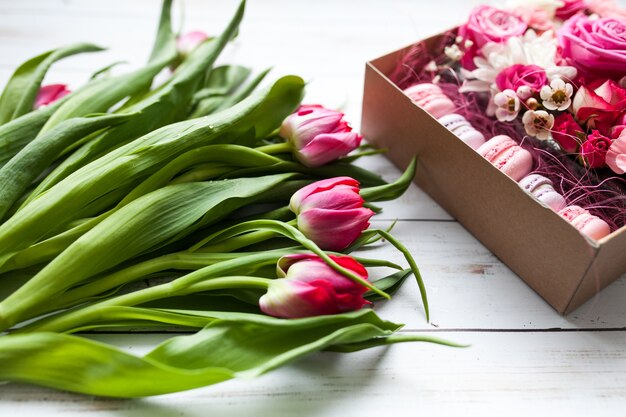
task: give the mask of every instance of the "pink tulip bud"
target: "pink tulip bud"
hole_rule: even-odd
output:
[[[39,91],[35,100],[34,107],[36,109],[49,104],[67,95],[71,92],[65,84],[49,84],[41,87]]]
[[[333,161],[347,154],[359,146],[362,138],[358,133],[352,131],[351,127],[343,118],[343,113],[327,109],[319,105],[303,105],[297,111],[286,118],[280,129],[279,135],[293,144],[295,157],[304,165],[310,167],[317,167]]]
[[[269,285],[267,293],[260,298],[259,302],[261,310],[268,315],[285,318],[297,318],[340,313],[360,309],[369,302],[363,298],[366,288],[335,271],[316,255],[303,255],[289,255],[280,259],[277,266],[279,276],[284,277],[272,281]],[[367,280],[367,270],[359,262],[348,256],[339,256],[329,255],[333,260],[343,267]]]
[[[352,244],[369,225],[369,219],[375,214],[372,210],[363,207],[363,200],[359,193],[359,185],[357,181],[349,177],[338,177],[319,181],[304,187],[296,192],[290,200],[290,208],[297,216],[297,224],[300,231],[324,250],[340,251]]]
[[[177,50],[181,56],[185,57],[191,53],[195,48],[206,40],[209,39],[208,35],[203,32],[199,31],[192,31],[177,37]]]

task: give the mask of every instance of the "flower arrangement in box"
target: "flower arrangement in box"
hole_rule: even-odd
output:
[[[441,46],[433,53],[428,52],[424,44],[415,45],[403,58],[391,76],[410,98],[538,199],[559,213],[586,235],[597,240],[626,224],[626,111],[626,12],[609,0],[550,0],[518,1],[508,2],[506,9],[483,5],[474,9],[465,23],[443,36]]]

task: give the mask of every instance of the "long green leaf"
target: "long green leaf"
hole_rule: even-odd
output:
[[[58,157],[62,150],[78,139],[95,131],[128,121],[134,114],[127,115],[105,115],[89,117],[74,118],[64,121],[54,128],[39,136],[27,145],[5,165],[0,170],[0,212],[0,221],[4,219],[7,213],[36,178]]]
[[[370,309],[352,313],[293,320],[284,320],[255,315],[238,314],[232,319],[225,318],[212,321],[206,328],[193,335],[175,337],[163,343],[142,358],[102,343],[91,341],[75,336],[50,333],[0,336],[0,380],[26,382],[59,389],[94,395],[118,397],[138,397],[170,393],[212,384],[239,377],[255,377],[317,351],[337,345],[343,346],[391,336],[401,326],[380,319]]]
[[[249,131],[253,126],[257,137],[264,137],[278,126],[282,121],[300,102],[304,86],[303,79],[293,76],[280,78],[271,88],[259,92],[227,110],[214,115],[168,125],[138,139],[104,156],[80,169],[28,204],[0,226],[0,265],[4,262],[10,254],[34,244],[54,229],[66,225],[76,219],[93,215],[83,210],[86,206],[104,196],[121,188],[136,185],[163,166],[171,159],[191,149],[225,140],[233,142],[239,133]]]
[[[32,111],[35,100],[40,88],[45,75],[52,64],[57,61],[66,57],[85,52],[96,52],[104,49],[93,44],[81,43],[49,51],[27,61],[18,67],[7,84],[0,98],[0,125],[10,121]]]
[[[106,153],[158,128],[185,118],[191,105],[193,94],[200,84],[206,72],[213,64],[230,39],[236,31],[243,17],[245,3],[243,1],[229,24],[219,38],[202,44],[194,50],[184,63],[179,67],[168,82],[154,93],[130,106],[124,108],[123,112],[131,112],[140,113],[132,121],[109,131],[85,144],[66,159],[36,188],[27,203],[72,173]]]
[[[42,132],[47,131],[61,122],[70,118],[87,115],[87,114],[105,112],[114,105],[127,97],[149,88],[154,77],[164,68],[175,60],[177,56],[175,36],[171,29],[171,0],[164,0],[161,13],[161,17],[155,43],[149,63],[145,66],[135,71],[122,75],[96,80],[77,92],[54,113],[43,127]]]

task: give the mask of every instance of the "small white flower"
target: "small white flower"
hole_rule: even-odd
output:
[[[463,53],[459,47],[455,44],[449,46],[444,47],[444,52],[446,56],[454,61],[460,61],[463,56]]]
[[[550,138],[550,131],[554,124],[554,116],[543,110],[528,110],[523,115],[522,119],[526,132],[530,135],[542,140],[546,140]]]
[[[496,118],[500,121],[510,121],[514,120],[517,116],[519,112],[520,108],[520,101],[514,90],[508,89],[503,91],[498,93],[494,97],[493,102],[497,107],[495,111]]]
[[[438,67],[435,61],[433,60],[432,60],[423,68],[427,71],[432,72],[436,72],[438,71]]]
[[[516,93],[520,100],[526,100],[532,96],[533,95],[533,91],[529,86],[523,85],[524,86],[520,86],[517,90]]]
[[[549,86],[543,86],[540,92],[540,96],[543,101],[543,105],[546,109],[562,111],[566,110],[571,104],[571,97],[573,93],[573,86],[569,83],[565,83],[560,77],[552,80]]]

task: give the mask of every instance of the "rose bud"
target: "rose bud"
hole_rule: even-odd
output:
[[[362,137],[353,131],[349,124],[343,118],[343,113],[327,109],[319,105],[303,105],[294,113],[287,117],[280,128],[279,135],[283,138],[291,142],[294,147],[294,155],[302,164],[308,167],[318,167],[346,155],[360,145]]]
[[[599,130],[602,134],[606,135],[610,134],[610,130],[614,125],[626,106],[626,89],[615,82],[611,80],[598,80],[586,86],[581,86],[575,95],[572,101],[572,108],[577,119],[591,127]]]
[[[606,155],[612,143],[610,139],[600,134],[599,130],[593,130],[581,147],[581,157],[587,167],[596,168],[605,166]]]
[[[58,100],[67,95],[71,92],[65,84],[49,84],[41,87],[38,93],[34,103],[34,108],[37,109],[43,106],[48,105]]]
[[[204,32],[198,31],[192,31],[177,37],[177,49],[179,53],[182,57],[186,57],[199,45],[209,38]]]
[[[579,124],[575,120],[571,114],[567,112],[563,112],[556,117],[552,130],[553,139],[557,142],[564,151],[569,153],[576,152],[580,144],[581,140],[578,135],[582,134],[583,130]]]
[[[316,255],[304,255],[289,255],[282,258],[278,261],[277,268],[279,277],[283,277],[270,282],[267,293],[260,298],[259,303],[261,310],[268,315],[284,318],[297,318],[341,313],[360,309],[369,302],[362,297],[368,289],[335,271]],[[353,272],[362,278],[367,279],[367,271],[359,262],[348,256],[329,256],[341,266]]]
[[[318,181],[302,188],[294,193],[290,201],[290,208],[297,216],[297,227],[307,237],[315,242],[320,248],[325,250],[340,251],[352,244],[369,225],[369,219],[374,215],[373,211],[362,206],[364,201],[359,194],[359,185],[357,181],[349,177],[339,177]]]

